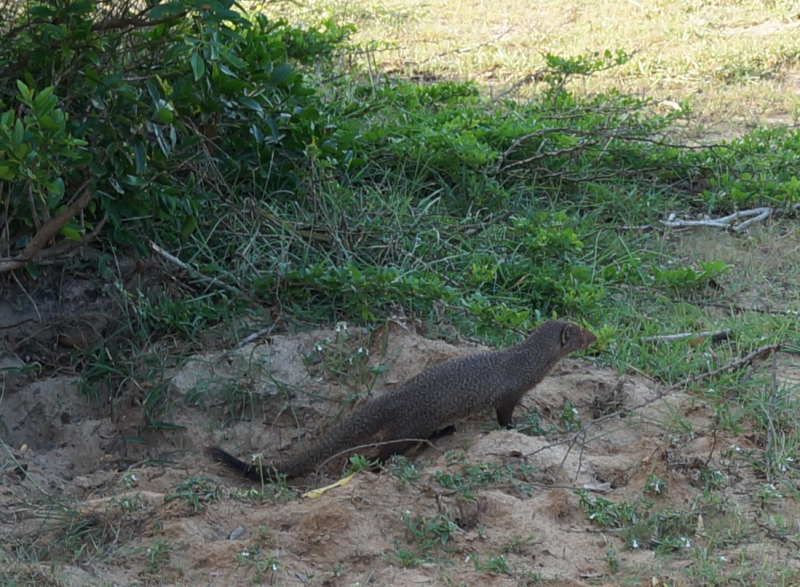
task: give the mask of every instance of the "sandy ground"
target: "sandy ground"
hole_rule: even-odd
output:
[[[426,338],[411,328],[398,326],[368,340],[361,332],[327,330],[271,336],[233,351],[198,354],[171,375],[168,393],[174,430],[147,430],[136,401],[123,392],[112,402],[93,403],[78,391],[75,376],[53,376],[39,381],[33,374],[5,375],[0,399],[3,448],[0,458],[0,555],[5,574],[44,585],[398,585],[533,585],[542,580],[557,585],[616,585],[607,557],[614,552],[620,566],[646,584],[690,584],[681,571],[688,558],[658,558],[648,548],[627,549],[621,532],[598,527],[582,511],[575,490],[590,488],[589,497],[636,503],[650,474],[666,482],[661,494],[647,496],[657,509],[691,511],[701,491],[699,474],[707,466],[723,474],[728,507],[752,523],[762,514],[751,498],[759,481],[741,457],[755,439],[712,434],[712,412],[697,398],[674,394],[624,418],[614,417],[589,428],[588,435],[565,443],[570,435],[529,436],[514,430],[500,430],[488,412],[456,425],[456,432],[410,454],[420,476],[405,480],[388,471],[359,473],[347,483],[310,499],[300,493],[342,479],[343,459],[288,483],[288,491],[266,491],[207,460],[201,448],[215,443],[244,458],[257,451],[274,458],[311,441],[333,422],[356,387],[380,394],[434,363],[484,349]],[[585,425],[616,409],[641,405],[660,390],[645,378],[621,376],[581,359],[567,361],[523,400],[515,415],[519,421],[534,406],[543,417],[543,425],[556,425],[567,401]],[[791,544],[754,538],[719,557],[797,565]],[[423,525],[445,514],[453,523],[445,543],[425,550]],[[464,493],[441,481],[499,470],[499,477]],[[21,565],[8,554],[34,548],[41,564]],[[688,550],[713,520],[697,515],[693,535],[685,536]],[[788,503],[772,508],[795,525],[799,517]],[[401,565],[402,553],[413,553],[413,566]],[[5,365],[22,363],[8,351]],[[239,412],[225,414],[232,397]],[[349,358],[364,362],[354,369]]]

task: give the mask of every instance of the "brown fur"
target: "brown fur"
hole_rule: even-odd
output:
[[[420,439],[427,439],[440,430],[469,415],[494,408],[500,426],[511,427],[514,409],[524,395],[541,381],[564,356],[589,346],[597,339],[592,333],[576,325],[560,321],[548,321],[532,332],[526,340],[510,348],[449,360],[408,380],[395,390],[373,400],[354,412],[337,425],[317,443],[293,457],[263,466],[245,463],[219,448],[209,448],[208,452],[215,460],[241,472],[248,478],[256,480],[271,480],[281,475],[294,476],[348,449],[371,442],[390,442],[381,445],[377,456],[382,461],[407,451]]]

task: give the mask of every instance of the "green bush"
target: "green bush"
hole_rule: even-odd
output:
[[[143,248],[144,239],[157,234],[176,243],[228,204],[230,184],[248,176],[250,187],[240,186],[240,191],[261,194],[296,188],[304,176],[303,169],[312,160],[332,166],[345,166],[352,155],[348,138],[326,118],[315,90],[305,81],[301,66],[330,56],[333,47],[350,32],[331,23],[324,31],[300,30],[258,15],[249,21],[233,10],[233,0],[202,2],[183,0],[158,4],[143,14],[132,0],[121,2],[106,10],[87,0],[46,0],[21,4],[0,40],[0,176],[6,206],[0,250],[18,256],[16,267],[33,258],[55,234],[79,242],[94,224],[108,218],[110,241]]]

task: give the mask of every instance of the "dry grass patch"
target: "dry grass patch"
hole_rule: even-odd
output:
[[[627,65],[593,75],[581,84],[587,93],[612,89],[678,101],[689,100],[704,122],[734,121],[738,127],[766,119],[775,122],[793,122],[800,116],[800,83],[798,61],[800,54],[800,2],[762,2],[747,0],[735,3],[693,0],[645,3],[634,0],[561,2],[554,0],[531,3],[524,0],[506,0],[502,2],[447,0],[431,3],[420,0],[312,0],[298,7],[283,4],[270,10],[312,23],[325,16],[357,26],[356,41],[366,48],[371,67],[408,74],[422,73],[478,80],[495,93],[543,67],[545,53],[570,56],[620,50],[636,54]]]

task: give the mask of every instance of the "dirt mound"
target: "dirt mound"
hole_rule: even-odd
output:
[[[699,486],[699,472],[713,468],[737,477],[737,507],[750,508],[749,493],[757,482],[736,466],[734,445],[742,447],[743,440],[704,436],[712,414],[695,398],[672,396],[628,417],[612,417],[579,438],[563,432],[576,422],[585,423],[656,396],[658,388],[644,379],[618,375],[584,361],[568,361],[525,399],[515,415],[527,425],[543,427],[543,437],[497,429],[491,413],[458,424],[456,432],[417,452],[411,464],[398,464],[379,474],[365,472],[313,499],[297,497],[300,491],[339,479],[342,461],[289,483],[289,489],[263,491],[212,464],[201,455],[200,447],[217,443],[239,455],[260,450],[271,456],[309,441],[339,415],[343,401],[355,405],[371,394],[379,394],[434,363],[483,349],[431,340],[399,328],[378,337],[359,331],[329,330],[278,336],[223,354],[197,355],[171,377],[174,430],[145,431],[136,406],[95,406],[79,394],[72,378],[26,381],[23,376],[8,384],[2,400],[3,440],[11,450],[0,459],[0,507],[5,513],[0,532],[6,544],[30,544],[44,554],[42,560],[69,560],[63,549],[76,548],[74,565],[64,562],[12,571],[42,584],[75,585],[203,584],[412,585],[418,584],[531,585],[544,578],[565,585],[613,584],[610,558],[627,567],[647,569],[654,562],[651,549],[626,549],[623,536],[612,528],[602,529],[587,519],[585,501],[601,497],[617,503],[639,499],[655,477],[664,483],[651,498],[661,508],[686,508]],[[701,532],[695,518],[687,544]],[[243,414],[249,417],[225,427],[224,422]],[[237,414],[224,411],[231,404],[240,408]]]

